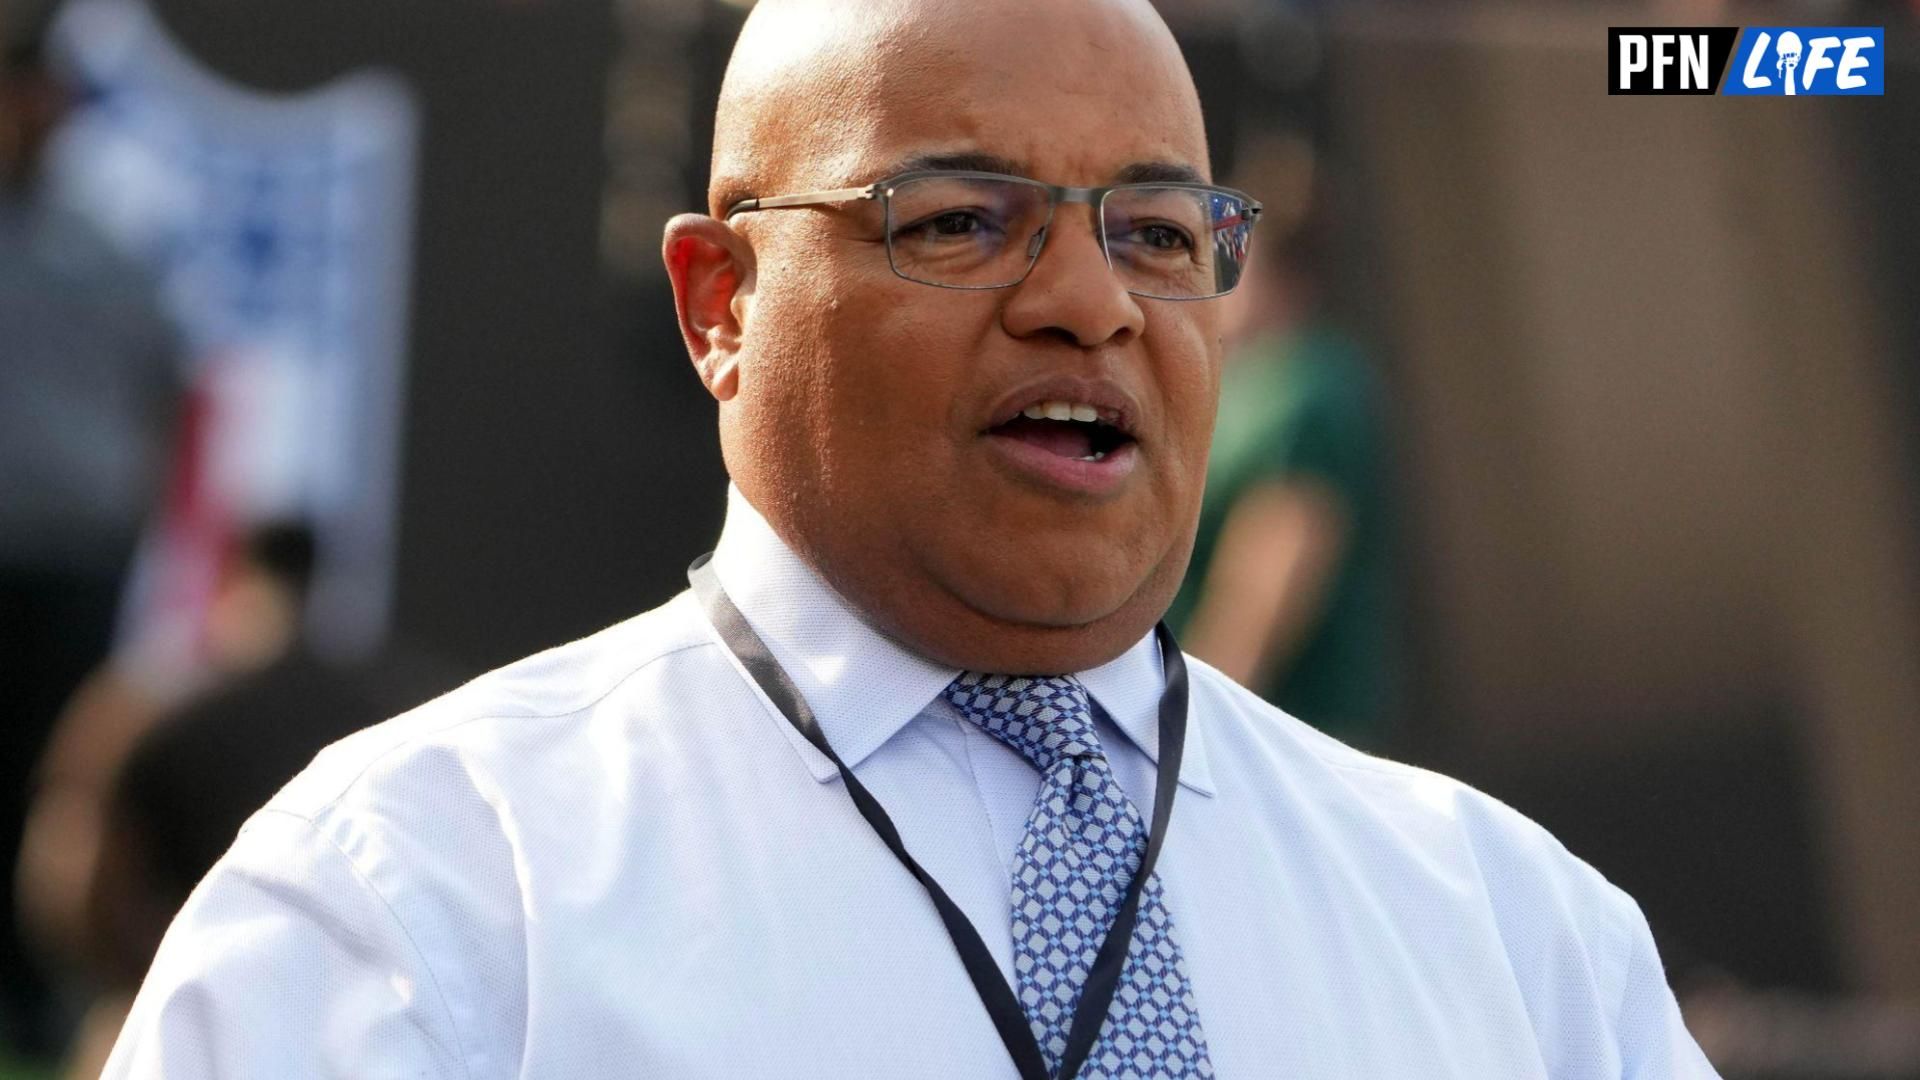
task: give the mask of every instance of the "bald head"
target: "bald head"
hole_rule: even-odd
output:
[[[1200,107],[1176,41],[1147,0],[760,0],[745,23],[726,70],[716,116],[709,202],[714,213],[744,198],[839,184],[860,173],[862,147],[887,140],[888,105],[953,85],[1012,86],[1010,75],[1057,70],[1065,93],[1079,97],[1107,93],[1099,81],[1075,80],[1069,58],[1078,55],[1117,75],[1146,66],[1170,76],[1176,95],[1158,105],[1199,132]],[[1125,122],[1129,101],[1107,100],[1102,122]],[[970,133],[955,130],[920,134],[956,142]]]
[[[1196,92],[1176,43],[1146,0],[761,0],[746,23],[725,77],[716,123],[710,215],[682,215],[668,225],[664,251],[690,355],[720,407],[721,446],[731,478],[786,542],[876,626],[920,653],[961,668],[1057,674],[1107,662],[1146,634],[1164,611],[1184,572],[1197,516],[1218,381],[1218,305],[1140,299],[1110,268],[1092,207],[1062,203],[1029,242],[1037,256],[1019,284],[969,290],[935,288],[892,270],[893,249],[903,239],[941,253],[999,240],[987,210],[963,204],[918,220],[890,220],[883,200],[853,199],[720,217],[735,201],[854,188],[923,168],[999,172],[1066,187],[1206,178],[1209,164]],[[1087,432],[1011,430],[1007,424],[1041,399],[1101,404],[1109,417],[1125,416],[1124,448],[1072,449]],[[1160,224],[1143,220],[1128,236],[1162,238]]]

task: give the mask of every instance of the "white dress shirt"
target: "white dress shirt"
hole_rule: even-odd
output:
[[[1014,1078],[1015,1071],[930,901],[853,807],[835,769],[772,708],[719,640],[690,592],[651,612],[489,674],[429,704],[333,745],[252,819],[170,929],[106,1070],[106,1077],[239,1078]],[[1637,905],[1531,822],[1494,799],[1429,772],[1365,756],[1288,717],[1191,658],[1191,707],[1181,785],[1159,868],[1218,1077],[1312,1080],[1713,1077],[1685,1030]],[[714,564],[726,589],[810,703],[832,745],[893,817],[907,847],[967,914],[1011,980],[1009,867],[1041,780],[1026,761],[951,710],[938,693],[956,674],[879,635],[791,551],[736,491]],[[1115,661],[1079,676],[1108,717],[1099,734],[1121,784],[1144,814],[1152,808],[1162,664],[1151,634]]]

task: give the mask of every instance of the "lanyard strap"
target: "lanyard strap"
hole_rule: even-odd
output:
[[[1155,627],[1167,682],[1158,709],[1160,740],[1155,805],[1147,847],[1092,967],[1073,1018],[1059,1074],[1051,1076],[1023,1008],[974,927],[938,883],[908,853],[891,818],[835,752],[803,697],[723,588],[707,554],[694,561],[688,572],[689,579],[717,633],[765,695],[799,732],[835,765],[855,806],[882,841],[929,895],[979,996],[1023,1080],[1070,1080],[1077,1074],[1098,1038],[1125,964],[1144,886],[1156,864],[1177,789],[1187,721],[1187,677],[1182,654],[1164,622]]]

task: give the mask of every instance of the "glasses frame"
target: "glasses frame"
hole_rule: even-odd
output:
[[[1091,187],[1076,187],[1050,184],[1013,174],[966,170],[917,170],[894,175],[864,186],[740,200],[727,207],[723,220],[730,221],[739,214],[763,210],[803,208],[859,201],[880,201],[885,217],[885,238],[890,269],[902,279],[933,287],[970,291],[1016,287],[1028,277],[1051,235],[1052,218],[1061,203],[1083,204],[1094,208],[1102,257],[1112,270],[1104,210],[1106,198],[1114,192],[1141,189],[1182,189],[1229,197],[1243,203],[1245,224],[1251,230],[1264,210],[1261,203],[1242,191],[1218,185],[1172,181],[1153,181]],[[923,179],[969,179],[1019,183],[1046,190],[1049,196],[1048,211],[1036,243],[1032,244],[1027,264],[1018,277],[1002,283],[983,285],[960,285],[932,282],[902,272],[893,254],[892,190],[905,183]],[[1239,284],[1238,280],[1223,291],[1197,296],[1162,296],[1128,288],[1129,294],[1150,299],[1185,301],[1214,299],[1230,294]]]

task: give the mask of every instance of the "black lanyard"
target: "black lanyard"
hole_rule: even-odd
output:
[[[690,581],[717,633],[770,701],[803,736],[836,766],[857,809],[905,868],[920,882],[934,903],[967,972],[1023,1080],[1070,1080],[1077,1074],[1099,1035],[1125,963],[1143,889],[1157,861],[1177,789],[1187,721],[1188,690],[1184,661],[1172,635],[1163,622],[1156,629],[1167,683],[1159,705],[1160,752],[1154,812],[1146,850],[1089,974],[1073,1018],[1059,1074],[1051,1077],[1022,1007],[982,939],[947,893],[908,853],[891,818],[834,751],[805,700],[723,588],[707,554],[694,561],[688,572]]]

